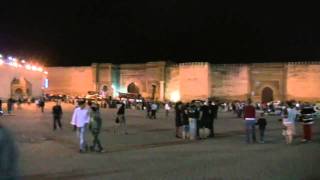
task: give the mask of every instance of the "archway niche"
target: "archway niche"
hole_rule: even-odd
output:
[[[139,93],[139,88],[134,84],[136,83],[130,83],[127,88],[127,92],[130,93],[140,94]]]
[[[261,102],[266,103],[274,100],[273,94],[273,90],[269,87],[266,87],[262,89],[261,98]]]
[[[20,77],[22,78],[14,78],[11,83],[11,96],[17,98],[19,98],[28,97],[32,95],[32,84],[24,78]]]

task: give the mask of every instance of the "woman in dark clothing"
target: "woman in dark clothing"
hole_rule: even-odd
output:
[[[124,133],[127,134],[128,134],[127,131],[126,123],[125,112],[125,105],[126,104],[122,103],[117,113],[117,114],[119,121],[120,125],[120,129],[124,130]]]
[[[200,111],[201,115],[200,116],[199,128],[208,128],[209,130],[210,126],[210,116],[209,107],[207,103],[206,103],[201,107]]]
[[[176,136],[177,138],[181,138],[180,134],[180,130],[182,125],[182,112],[183,114],[182,107],[182,103],[180,102],[178,102],[175,107],[175,111],[176,113],[175,118],[176,132]]]
[[[182,135],[183,139],[188,139],[189,137],[189,124],[188,113],[189,103],[187,103],[184,107],[183,105],[182,121],[183,127],[183,131]]]

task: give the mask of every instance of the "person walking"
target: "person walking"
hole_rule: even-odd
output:
[[[209,137],[213,137],[215,136],[214,129],[214,122],[216,118],[217,120],[218,109],[218,105],[213,102],[209,102],[210,119],[209,124],[209,128],[210,132]]]
[[[87,124],[88,124],[90,120],[90,116],[88,111],[89,110],[85,108],[85,102],[84,100],[82,101],[78,101],[78,105],[80,106],[75,109],[73,114],[71,123],[74,127],[74,129],[78,129],[77,133],[80,141],[80,153],[86,152],[88,149],[88,148],[85,137]]]
[[[147,119],[148,117],[150,120],[151,116],[151,103],[149,102],[146,103]]]
[[[151,105],[151,119],[156,119],[156,112],[158,108],[158,106],[154,101]]]
[[[44,97],[41,97],[39,101],[39,106],[41,110],[42,114],[44,112],[45,102],[45,101]]]
[[[249,143],[250,143],[250,135],[252,138],[252,142],[256,142],[255,126],[256,122],[255,108],[252,104],[251,98],[250,100],[249,98],[246,106],[244,106],[244,116],[246,131],[246,142]]]
[[[195,104],[191,104],[189,108],[188,109],[189,126],[190,138],[192,140],[196,140],[199,135],[199,130],[197,126],[198,124],[199,116],[199,112],[196,105]]]
[[[93,138],[93,143],[91,147],[90,145],[90,151],[103,152],[103,148],[99,139],[99,135],[101,130],[102,125],[102,121],[98,106],[96,104],[92,104],[91,106],[90,121],[89,128],[92,134]],[[96,145],[98,149],[96,151]]]
[[[13,110],[13,108],[14,100],[10,97],[7,101],[7,108],[8,114],[11,114]]]
[[[183,103],[179,102],[177,104],[176,102],[175,109],[175,124],[176,130],[175,134],[177,138],[181,138],[180,132],[181,130],[182,123],[182,119],[183,111],[182,104]]]
[[[59,127],[61,131],[62,127],[61,121],[62,115],[63,113],[62,108],[59,101],[57,101],[55,107],[54,105],[52,109],[53,119],[53,130],[56,130],[57,128],[57,124]]]
[[[121,105],[119,109],[118,108],[117,116],[118,120],[119,118],[120,130],[124,131],[124,134],[128,135],[126,134],[128,134],[127,131],[126,121],[125,114],[125,104],[123,103],[121,103]]]
[[[209,129],[211,125],[210,110],[208,104],[208,102],[203,102],[205,103],[201,106],[200,111],[200,116],[199,129],[204,128],[205,128]]]
[[[264,115],[263,111],[260,115],[260,117],[257,122],[257,123],[255,124],[259,126],[260,142],[261,143],[265,143],[264,139],[264,135],[267,123],[266,118],[265,120]]]
[[[183,139],[189,139],[190,137],[190,128],[189,124],[188,113],[189,103],[188,103],[182,106],[182,123],[183,127],[182,136]]]
[[[171,108],[169,103],[167,102],[165,105],[166,118],[167,116],[168,118],[169,114]]]

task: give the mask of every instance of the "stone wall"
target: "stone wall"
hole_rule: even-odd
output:
[[[170,65],[166,67],[165,87],[165,99],[167,100],[171,100],[171,101],[175,99],[175,98],[180,99],[180,82],[179,65]],[[174,96],[178,96],[179,97],[174,97]]]
[[[287,84],[287,99],[292,99],[304,101],[320,101],[320,64],[289,63],[288,65]]]
[[[0,93],[0,98],[8,99],[11,95],[11,84],[14,78],[20,79],[22,78],[31,83],[31,96],[36,97],[38,97],[42,95],[42,88],[44,84],[44,79],[47,77],[43,74],[44,73],[27,70],[23,68],[17,68],[6,65],[2,64],[4,65],[0,65],[0,84],[1,88]]]
[[[113,95],[112,80],[112,70],[114,65],[113,65],[109,63],[100,63],[102,64],[93,63],[92,66],[92,72],[93,76],[94,88],[97,92],[102,92],[104,96],[108,97]],[[106,87],[106,89],[103,88]],[[105,90],[107,91],[104,91]]]
[[[120,67],[120,91],[125,92],[127,91],[127,88],[129,84],[134,83],[139,89],[140,94],[144,97],[147,98],[151,98],[153,85],[156,87],[155,92],[155,99],[160,99],[160,81],[164,81],[165,75],[165,62],[150,62],[142,64],[121,64]]]
[[[181,100],[184,101],[190,101],[196,99],[206,99],[210,96],[209,87],[209,63],[203,62],[195,62],[193,63],[185,63],[179,64],[179,83]]]
[[[48,69],[48,73],[49,87],[46,91],[46,93],[61,94],[80,96],[86,95],[88,91],[95,91],[94,80],[94,75],[92,69],[94,69],[90,66],[84,66],[82,67],[49,67]]]
[[[248,97],[249,87],[249,82],[248,65],[230,64],[212,64],[211,63],[210,68],[211,96],[229,99],[238,100],[244,100]]]

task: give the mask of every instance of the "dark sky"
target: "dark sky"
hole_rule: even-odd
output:
[[[125,1],[119,0],[114,1],[100,0],[77,1],[69,0],[61,1],[3,0],[0,7],[0,53],[9,54],[27,58],[40,59],[48,65],[88,65],[94,62],[109,62],[113,63],[134,62],[141,62],[153,60],[169,60],[179,62],[199,60],[206,60],[218,63],[236,63],[256,61],[277,61],[307,59],[305,60],[315,59],[320,56],[320,16],[317,6],[309,4],[257,4],[229,3],[219,4],[212,1],[162,0],[150,0],[146,1],[130,0]]]

